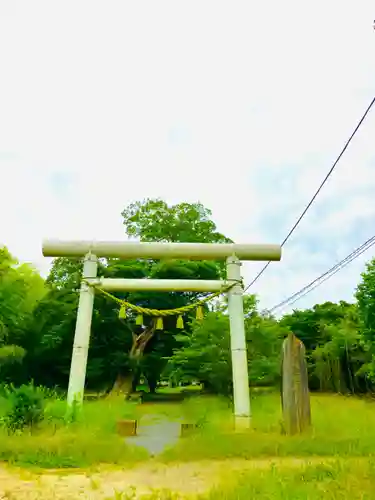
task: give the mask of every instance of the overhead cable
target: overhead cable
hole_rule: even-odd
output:
[[[278,304],[267,310],[266,312],[271,313],[277,309],[283,308],[289,306],[293,304],[312,291],[339,271],[345,267],[354,260],[375,244],[375,236],[373,236],[343,259],[334,266],[305,286],[297,292],[292,295]]]
[[[281,244],[282,248],[289,239],[307,212],[315,200],[330,176],[333,172],[339,161],[345,152],[354,137],[361,126],[365,119],[375,102],[375,97],[374,97],[359,121],[356,126],[349,138],[346,142],[343,148],[330,169],[323,180],[315,193],[295,223]],[[268,261],[262,269],[250,283],[246,288],[245,292],[257,281],[267,268],[270,265],[271,261]]]

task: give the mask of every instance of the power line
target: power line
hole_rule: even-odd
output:
[[[288,303],[303,292],[309,288],[318,281],[322,278],[336,270],[336,268],[341,268],[342,265],[348,261],[348,264],[363,248],[366,250],[368,245],[374,240],[375,240],[375,236],[374,236],[368,240],[359,247],[338,263],[327,271],[297,292],[274,307],[272,309],[278,308]]]
[[[311,199],[281,244],[281,247],[283,247],[295,230],[313,203],[335,168],[341,158],[346,150],[368,114],[375,102],[375,97],[374,97],[359,121],[356,126],[354,130],[341,151],[336,160]],[[267,263],[257,275],[246,288],[245,292],[257,281],[267,268],[270,265],[271,261],[268,261]]]
[[[277,309],[287,306],[289,306],[296,302],[319,286],[358,257],[375,244],[375,236],[373,236],[342,260],[334,266],[314,280],[297,292],[288,298],[276,305],[271,308],[266,312],[270,313]]]
[[[375,244],[375,241],[374,241],[351,259],[346,262],[340,267],[339,267],[334,271],[319,282],[314,285],[316,286],[314,286],[295,298],[294,300],[284,305],[286,306],[290,306],[318,287],[323,283],[330,278],[339,271],[345,267],[371,247],[371,246]],[[275,306],[271,311],[278,307],[276,306]]]

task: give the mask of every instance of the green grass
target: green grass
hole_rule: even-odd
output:
[[[31,433],[27,431],[9,435],[4,428],[0,428],[0,460],[19,465],[31,465],[47,468],[61,468],[84,467],[97,464],[135,464],[148,458],[148,453],[142,449],[130,447],[117,433],[116,422],[121,419],[135,418],[136,405],[130,403],[124,404],[123,398],[110,399],[85,402],[84,408],[82,412],[74,423],[67,423],[65,418],[66,410],[66,401],[49,399],[46,404],[45,419],[41,425]],[[6,412],[7,402],[3,401],[0,407]]]
[[[353,457],[370,456],[375,453],[375,404],[372,400],[334,395],[311,395],[313,427],[311,431],[301,436],[288,437],[281,433],[281,423],[280,399],[276,392],[253,392],[252,399],[253,420],[251,432],[236,435],[232,430],[232,409],[227,401],[216,397],[194,396],[180,403],[148,403],[143,405],[124,401],[122,397],[85,401],[83,410],[76,422],[68,425],[64,419],[66,407],[65,401],[58,399],[47,399],[45,422],[32,434],[25,432],[19,435],[8,435],[4,429],[0,430],[0,460],[18,464],[26,464],[49,468],[82,467],[103,463],[110,464],[135,464],[150,458],[145,450],[130,446],[117,434],[116,422],[121,419],[135,418],[139,420],[142,416],[153,414],[171,420],[179,419],[200,423],[201,429],[193,435],[182,439],[174,447],[163,452],[157,459],[164,462],[200,460],[204,459],[327,456]],[[0,415],[6,411],[7,401],[0,399]]]
[[[248,458],[291,456],[368,456],[375,453],[375,404],[372,400],[332,395],[312,395],[311,400],[313,425],[311,431],[299,436],[286,436],[281,433],[281,414],[279,396],[275,393],[256,395],[253,399],[253,415],[252,430],[246,433],[235,434],[222,424],[231,420],[230,410],[221,405],[216,412],[208,411],[214,416],[202,431],[188,439],[182,440],[172,449],[165,451],[162,457],[163,461],[186,461],[204,459],[215,459],[235,457]]]
[[[336,462],[291,468],[273,466],[265,470],[254,470],[235,475],[232,479],[227,478],[220,487],[213,489],[209,495],[200,497],[200,500],[247,500],[251,499],[264,500],[321,500],[322,498],[338,500],[372,500],[375,495],[375,464],[373,460],[357,461],[347,461],[337,460]]]

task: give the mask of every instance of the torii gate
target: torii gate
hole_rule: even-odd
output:
[[[212,292],[223,290],[233,283],[233,286],[227,291],[230,326],[235,425],[236,429],[249,428],[251,416],[247,357],[243,308],[243,288],[240,269],[241,260],[262,261],[279,261],[281,257],[281,245],[181,243],[74,241],[45,240],[43,244],[43,255],[47,257],[84,257],[83,278],[81,285],[70,372],[67,401],[69,406],[76,402],[81,405],[83,400],[93,307],[95,291],[93,285],[98,285],[106,291],[134,290],[163,291],[189,291]],[[97,278],[97,260],[102,257],[114,257],[126,259],[170,259],[203,260],[227,260],[227,277],[225,281],[221,280],[118,279]]]

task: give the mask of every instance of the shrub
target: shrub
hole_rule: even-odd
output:
[[[44,419],[44,400],[42,394],[35,388],[31,385],[24,385],[11,391],[8,397],[10,405],[10,408],[4,417],[3,422],[8,430],[12,432],[28,427],[32,428]]]

